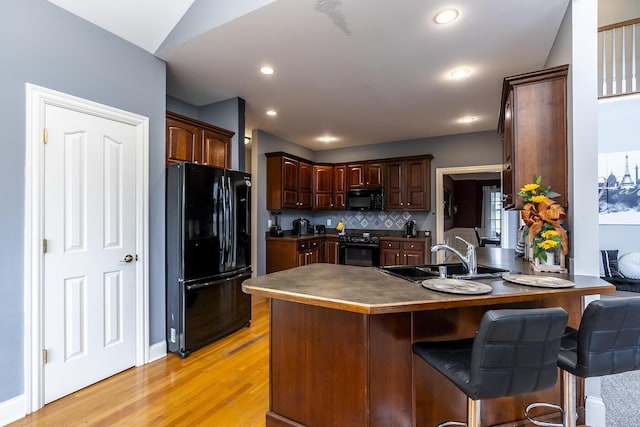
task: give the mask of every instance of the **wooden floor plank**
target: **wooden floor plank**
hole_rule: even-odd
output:
[[[33,426],[147,426],[192,426],[196,425],[265,427],[265,417],[269,403],[269,302],[265,299],[253,297],[251,326],[194,352],[184,360],[173,354],[139,368],[133,368],[49,404],[40,410],[9,425],[10,427]]]

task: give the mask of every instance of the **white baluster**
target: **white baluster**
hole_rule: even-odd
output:
[[[616,70],[616,38],[615,36],[616,32],[614,28],[612,31],[612,74],[611,78],[612,84],[612,95],[615,95],[617,93]]]
[[[606,55],[606,31],[602,31],[602,96],[606,96],[608,88],[607,87],[607,78]]]
[[[636,43],[636,24],[632,24],[632,49],[631,58],[632,72],[631,89],[632,93],[636,91],[636,47],[635,49]]]
[[[625,27],[622,27],[622,32],[621,37],[622,35],[621,54],[621,87],[620,89],[621,93],[627,92],[626,77],[626,66],[625,60],[627,55],[626,51],[625,40]]]

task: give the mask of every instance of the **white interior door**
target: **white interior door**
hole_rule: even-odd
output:
[[[44,256],[43,281],[43,342],[47,357],[44,367],[44,404],[52,401],[135,365],[136,356],[136,128],[132,125],[47,104],[45,111],[45,125],[49,139],[44,148],[44,201],[43,228],[47,246]]]

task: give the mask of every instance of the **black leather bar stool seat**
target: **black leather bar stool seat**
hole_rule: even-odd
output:
[[[576,377],[587,378],[615,374],[640,369],[640,297],[628,297],[593,301],[585,309],[578,330],[568,327],[562,340],[557,364],[563,371],[563,408],[563,424],[542,423],[529,417],[527,408],[527,417],[536,424],[546,426],[554,426],[575,427],[577,418],[576,403]],[[540,406],[555,406],[542,403],[528,405],[532,408]]]
[[[557,364],[560,342],[568,321],[568,314],[561,308],[489,310],[483,315],[475,338],[441,342],[417,342],[413,344],[413,352],[435,368],[466,394],[468,403],[467,426],[472,427],[480,427],[481,400],[524,394],[553,387],[557,380]],[[459,422],[448,422],[440,425],[465,425]]]

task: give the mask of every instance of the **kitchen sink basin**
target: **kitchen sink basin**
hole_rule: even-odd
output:
[[[473,275],[469,274],[465,265],[461,263],[449,263],[445,264],[433,264],[410,266],[387,266],[379,267],[380,270],[390,274],[413,282],[420,283],[426,279],[439,277],[439,267],[446,266],[447,270],[447,278],[464,279],[479,279],[500,277],[504,272],[508,272],[508,270],[482,265],[477,265],[477,273]]]

